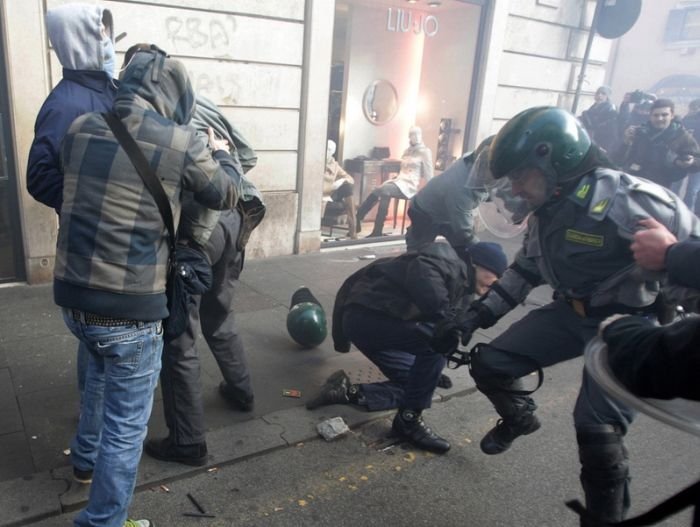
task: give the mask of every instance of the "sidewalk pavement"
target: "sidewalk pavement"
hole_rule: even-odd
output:
[[[211,466],[223,466],[267,451],[282,448],[316,436],[315,425],[326,418],[341,415],[351,427],[384,415],[380,413],[368,413],[344,406],[307,411],[303,405],[330,373],[343,367],[355,382],[372,382],[384,378],[356,349],[347,354],[334,353],[330,336],[316,349],[300,349],[286,333],[286,318],[292,293],[299,287],[308,286],[323,305],[330,320],[335,293],[346,277],[376,257],[395,256],[406,250],[403,243],[334,249],[319,253],[248,261],[243,272],[235,303],[239,329],[246,345],[256,399],[253,413],[234,412],[216,392],[221,377],[216,364],[203,339],[198,342],[202,365],[201,373]],[[0,289],[0,437],[0,450],[3,454],[0,469],[0,526],[19,525],[81,507],[87,499],[87,488],[72,483],[67,449],[78,419],[78,396],[75,375],[76,340],[67,330],[52,299],[52,285],[33,286],[19,285]],[[157,462],[143,455],[137,486],[145,488],[206,471],[207,467],[195,469],[183,465]],[[489,340],[535,305],[547,302],[550,292],[541,287],[521,306],[494,327],[477,335],[476,339]],[[449,373],[455,385],[449,390],[438,390],[437,399],[475,390],[466,367]],[[167,434],[158,390],[149,428],[149,437],[162,437]],[[519,239],[497,240],[486,233],[481,238],[500,242],[511,259],[518,247]],[[302,398],[283,397],[284,389],[300,389]]]

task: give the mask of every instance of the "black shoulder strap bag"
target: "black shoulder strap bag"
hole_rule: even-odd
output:
[[[168,232],[170,253],[168,269],[166,291],[169,316],[164,322],[164,340],[169,341],[181,335],[188,326],[190,308],[197,304],[194,297],[207,291],[212,286],[212,277],[211,268],[206,256],[202,251],[185,245],[178,245],[170,203],[161,183],[138,145],[120,119],[114,113],[108,112],[102,114],[114,135],[128,156],[156,203]]]

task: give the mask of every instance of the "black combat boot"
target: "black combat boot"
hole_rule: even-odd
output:
[[[436,434],[431,429],[423,420],[421,412],[408,409],[400,409],[397,413],[392,424],[392,430],[397,437],[408,441],[417,447],[425,450],[441,454],[447,452],[451,446],[449,442]]]
[[[628,456],[620,429],[612,425],[588,425],[577,427],[577,439],[579,446],[579,456],[581,464],[581,473],[580,477],[585,496],[587,516],[581,518],[581,527],[596,527],[622,521],[630,505]]]
[[[497,386],[492,383],[488,389],[480,385],[476,385],[490,400],[501,417],[496,424],[482,439],[480,443],[481,450],[486,454],[491,455],[499,454],[508,450],[517,437],[533,433],[542,426],[534,413],[536,406],[533,400],[529,397],[510,393],[514,391],[523,391],[522,380],[504,382]]]
[[[344,404],[357,403],[358,391],[357,385],[353,385],[344,370],[338,370],[329,377],[316,395],[306,403],[306,408],[311,410],[321,406],[336,404]]]

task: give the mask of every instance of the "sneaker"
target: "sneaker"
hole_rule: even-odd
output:
[[[515,439],[520,436],[530,434],[538,430],[542,426],[537,417],[532,413],[527,413],[518,419],[510,420],[499,419],[495,427],[490,430],[483,438],[480,443],[481,450],[486,454],[491,455],[499,454],[509,449]]]
[[[430,427],[424,422],[421,414],[412,410],[408,410],[404,409],[397,412],[392,424],[392,430],[396,436],[409,442],[415,446],[424,450],[442,454],[448,451],[452,447],[448,441],[434,433]]]
[[[73,477],[75,481],[81,484],[89,484],[92,482],[93,472],[92,470],[81,470],[73,466]]]
[[[338,370],[332,374],[314,397],[306,403],[306,408],[311,410],[321,406],[336,404],[350,404],[350,399],[348,395],[348,391],[351,385],[349,378],[344,370]]]
[[[229,387],[225,380],[220,382],[219,389],[220,395],[225,399],[237,410],[244,412],[251,412],[254,407],[254,396],[245,397],[235,394]]]
[[[172,443],[169,436],[159,440],[154,439],[146,441],[144,448],[145,452],[150,456],[161,461],[180,463],[191,466],[202,466],[206,464],[208,457],[207,446],[205,442],[188,445],[179,445]]]
[[[138,520],[127,519],[125,523],[124,522],[124,527],[155,527],[155,523],[153,521],[144,519]]]

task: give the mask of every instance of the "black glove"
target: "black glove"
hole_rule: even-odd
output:
[[[451,354],[456,350],[460,340],[460,331],[454,319],[446,319],[437,323],[435,326],[432,339],[430,341],[431,348],[436,352],[447,356]]]
[[[469,309],[460,317],[455,322],[461,334],[461,344],[465,347],[471,339],[474,332],[481,327],[481,318],[478,312],[473,310]]]

